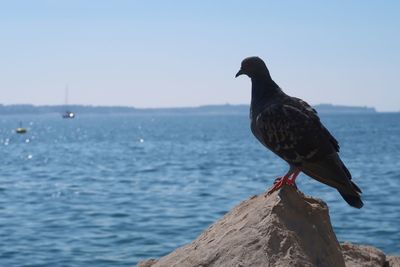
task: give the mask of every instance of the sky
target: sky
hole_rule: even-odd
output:
[[[312,104],[326,103],[375,107],[380,111],[400,111],[400,1],[340,1],[234,1],[185,1],[169,0],[124,1],[84,0],[12,1],[0,0],[0,104],[64,104],[65,86],[69,85],[69,104],[102,105],[118,105],[140,107],[169,107],[196,106],[210,104],[248,104],[250,100],[250,80],[246,77],[234,78],[243,58],[256,55],[264,59],[273,78],[287,94],[299,97]]]

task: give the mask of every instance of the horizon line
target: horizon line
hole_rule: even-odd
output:
[[[6,107],[9,106],[21,106],[44,107],[54,107],[77,106],[87,107],[102,108],[130,108],[139,110],[144,109],[142,110],[149,109],[174,109],[197,108],[218,106],[250,106],[250,104],[245,104],[241,103],[235,104],[228,103],[220,104],[205,104],[189,106],[177,106],[141,107],[116,104],[115,105],[99,104],[67,104],[69,105],[61,104],[38,104],[24,103],[8,104],[0,103],[0,106]],[[391,113],[395,113],[400,112],[400,110],[388,110],[382,111],[373,106],[361,105],[347,105],[343,104],[323,103],[316,104],[311,104],[312,107],[323,105],[326,105],[336,107],[362,108],[374,109],[377,113],[378,112],[386,113],[385,112]]]

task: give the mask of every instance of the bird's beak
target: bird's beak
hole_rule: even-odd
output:
[[[235,78],[236,78],[241,75],[245,73],[242,71],[242,70],[241,68],[235,76]]]

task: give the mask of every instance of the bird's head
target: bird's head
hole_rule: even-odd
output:
[[[241,75],[244,74],[251,78],[270,78],[270,75],[268,69],[266,65],[262,59],[254,56],[255,57],[250,57],[246,58],[242,61],[240,71],[239,69],[238,73],[234,76],[237,77]]]

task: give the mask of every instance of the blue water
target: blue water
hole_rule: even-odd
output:
[[[57,115],[37,116],[0,116],[0,266],[132,266],[142,259],[161,256],[192,240],[209,225],[235,205],[252,195],[260,193],[270,186],[274,178],[286,171],[286,164],[261,146],[250,133],[248,116],[146,116],[120,115],[98,116],[82,115],[73,120],[63,120]],[[349,207],[335,191],[303,175],[297,180],[299,188],[307,194],[324,199],[329,205],[332,222],[339,239],[374,245],[388,253],[400,254],[400,114],[377,114],[373,115],[332,115],[321,118],[340,142],[342,149],[341,155],[363,192],[365,207],[360,210]],[[26,135],[18,135],[13,132],[20,119],[30,129]]]

